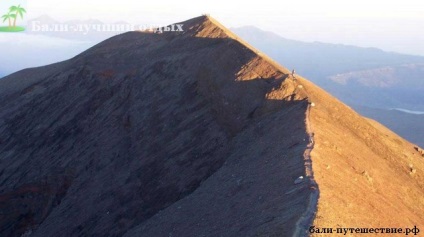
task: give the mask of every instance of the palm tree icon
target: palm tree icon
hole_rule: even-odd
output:
[[[23,14],[26,13],[26,10],[22,7],[20,5],[16,6],[11,6],[9,9],[9,14],[12,13],[14,14],[11,14],[14,19],[13,27],[16,27],[16,21],[19,15],[20,17],[21,15],[21,19],[23,19]]]
[[[2,19],[3,17],[3,21],[4,23],[7,19],[8,21],[8,26],[10,29],[11,25],[11,19],[14,18],[13,14],[11,14],[10,12],[6,14],[1,17]]]
[[[9,7],[9,12],[1,17],[3,19],[3,23],[4,22],[8,21],[8,25],[9,26],[5,27],[0,26],[0,32],[18,32],[23,31],[26,29],[25,28],[21,26],[17,26],[16,24],[19,17],[20,16],[22,20],[26,11],[21,5],[13,6]],[[12,22],[12,18],[13,20],[13,25]]]

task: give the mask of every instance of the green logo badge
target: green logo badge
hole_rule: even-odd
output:
[[[8,1],[0,0],[0,10],[3,15],[0,14],[1,15],[0,32],[20,32],[25,30],[25,27],[23,26],[24,22],[24,18],[26,13],[26,9],[24,8],[26,1],[21,1],[17,0],[13,1]],[[6,3],[9,3],[12,2],[11,6],[6,5]]]

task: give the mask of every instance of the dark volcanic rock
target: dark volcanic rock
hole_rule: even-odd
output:
[[[184,22],[184,32],[157,34],[142,32],[131,32],[111,38],[68,61],[39,68],[27,69],[8,76],[0,81],[0,236],[18,236],[32,229],[32,236],[121,236],[134,227],[133,235],[165,236],[174,231],[182,236],[198,236],[209,233],[221,236],[248,236],[258,234],[291,233],[297,220],[305,208],[309,191],[306,186],[290,192],[294,178],[304,174],[302,155],[306,145],[304,120],[307,103],[292,81],[287,79],[288,71],[273,64],[236,39],[230,32],[205,16]]]

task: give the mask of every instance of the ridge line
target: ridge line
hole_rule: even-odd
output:
[[[302,215],[296,223],[295,230],[292,237],[305,237],[309,236],[308,231],[312,225],[316,215],[318,204],[320,194],[318,185],[314,177],[314,172],[313,172],[311,155],[310,154],[313,149],[315,144],[314,135],[311,126],[310,119],[310,115],[311,103],[308,99],[308,105],[306,113],[306,117],[305,121],[306,125],[306,131],[309,138],[309,142],[303,156],[305,163],[305,172],[309,182],[309,187],[311,191],[309,198],[308,204],[306,209]]]

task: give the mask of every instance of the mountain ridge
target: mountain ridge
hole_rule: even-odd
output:
[[[259,125],[250,126],[256,120],[269,119],[282,119],[272,115],[277,111],[297,105],[298,109],[288,116],[301,117],[307,106],[301,95],[293,95],[294,85],[283,73],[240,43],[228,38],[204,38],[191,36],[207,30],[222,36],[223,31],[201,18],[189,21],[186,27],[194,27],[183,34],[171,32],[160,34],[141,32],[131,32],[114,37],[67,61],[35,69],[27,69],[8,76],[0,82],[1,136],[0,150],[3,158],[1,196],[8,204],[9,217],[17,217],[25,213],[30,214],[17,223],[9,218],[0,223],[2,234],[11,235],[33,231],[34,236],[58,235],[94,235],[99,234],[121,235],[135,225],[140,223],[196,190],[200,184],[221,167],[229,155],[237,157],[239,152],[246,149],[239,141],[246,141],[269,155],[269,143],[256,145],[252,139],[241,133],[249,126],[250,133],[262,133],[271,127]],[[269,164],[285,169],[287,173],[272,172],[272,176],[282,178],[287,186],[291,181],[286,175],[301,175],[303,162],[299,159],[286,161],[298,168],[290,170],[273,157]],[[52,193],[43,191],[56,180],[67,180],[65,190],[53,189]],[[275,203],[283,197],[280,189],[265,199],[267,204]],[[301,133],[292,138],[282,140],[284,148],[305,135]],[[269,186],[267,178],[254,182],[257,190]],[[27,207],[10,202],[17,195],[22,195]],[[301,120],[288,130],[303,131]],[[288,213],[281,221],[293,218],[298,212]],[[38,196],[38,210],[29,197]],[[229,179],[228,187],[234,192],[238,190]],[[293,201],[301,210],[303,199]],[[282,208],[290,208],[284,205],[270,213],[274,215]],[[274,138],[289,135],[274,132]],[[251,165],[258,160],[248,155]],[[51,204],[52,195],[60,198]],[[292,154],[304,152],[300,147]],[[241,192],[255,193],[251,188]],[[275,183],[276,177],[268,180]],[[23,108],[36,108],[27,111]]]
[[[316,190],[311,185],[307,167],[312,165],[320,195],[313,225],[327,227],[346,226],[411,225],[424,221],[419,214],[423,209],[423,159],[410,143],[373,124],[312,83],[298,75],[293,78],[288,70],[279,66],[227,33],[227,29],[215,24],[205,15],[185,22],[186,31],[157,34],[145,32],[131,32],[113,37],[64,62],[34,69],[27,69],[8,76],[0,82],[0,150],[1,160],[0,199],[6,204],[0,207],[10,218],[0,219],[0,234],[16,236],[31,232],[33,236],[78,235],[145,236],[291,236],[301,215],[307,210],[309,199]],[[308,161],[304,155],[312,137],[314,146]],[[293,184],[300,175],[306,177],[304,182]],[[307,121],[311,124],[313,136],[308,135]],[[393,214],[396,209],[396,215],[382,216],[381,212]],[[19,196],[21,202],[13,202]]]
[[[424,75],[422,69],[423,57],[392,53],[351,46],[317,43],[311,43],[289,40],[271,32],[264,31],[254,27],[242,27],[232,29],[252,44],[265,52],[282,64],[291,68],[296,68],[297,72],[315,83],[350,106],[355,108],[363,106],[379,109],[399,108],[420,111],[424,110],[421,79]],[[424,129],[422,123],[416,123],[418,117],[412,116],[403,121],[401,126],[394,124],[392,117],[397,115],[390,113],[383,117],[375,113],[364,113],[365,116],[369,116],[392,129],[397,131],[410,141],[423,146],[424,136],[415,132],[414,128]]]

